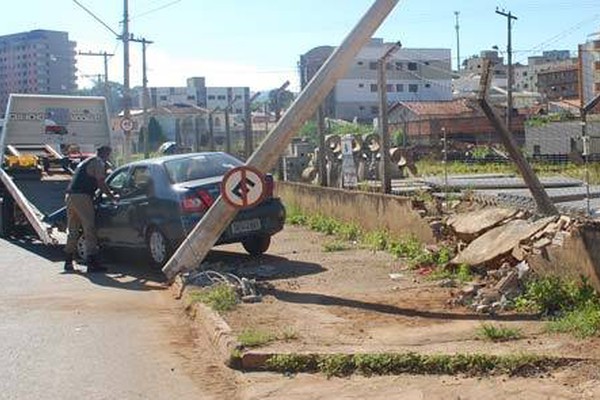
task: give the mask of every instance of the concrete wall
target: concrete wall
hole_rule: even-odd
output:
[[[343,221],[356,223],[366,230],[378,230],[387,229],[393,235],[398,237],[413,234],[422,241],[428,243],[435,242],[432,232],[426,221],[421,218],[413,208],[409,198],[380,194],[321,187],[297,183],[278,181],[276,185],[277,195],[281,197],[285,205],[289,207],[293,205],[298,207],[307,213],[320,213]]]
[[[545,248],[540,255],[536,255],[529,257],[528,261],[535,272],[541,275],[556,275],[567,278],[578,279],[582,276],[589,278],[590,283],[600,292],[600,245],[600,226],[596,224],[589,224],[579,228],[566,238],[563,245],[559,247],[551,246]]]

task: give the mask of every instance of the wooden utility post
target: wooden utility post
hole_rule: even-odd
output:
[[[529,188],[536,203],[538,212],[543,215],[555,215],[559,213],[535,173],[519,149],[518,146],[511,133],[501,118],[489,103],[487,97],[487,93],[490,82],[490,68],[491,64],[489,60],[484,60],[483,68],[478,97],[478,101],[486,116],[499,135],[504,145],[512,160],[517,166],[525,182]]]
[[[216,150],[214,134],[214,127],[213,114],[218,108],[209,112],[208,117],[209,132],[208,133],[208,147],[209,151],[214,151]]]
[[[146,48],[148,44],[154,43],[143,38],[140,40],[135,40],[142,43],[143,65],[143,131],[142,129],[143,134],[144,158],[149,158],[149,142],[148,119],[148,114],[149,96],[147,84],[148,82],[147,75]]]
[[[275,164],[287,145],[308,119],[312,116],[339,79],[343,77],[361,48],[366,44],[386,17],[397,4],[399,0],[376,0],[354,29],[350,33],[296,99],[292,105],[245,164],[262,172],[269,171]],[[202,261],[238,212],[220,196],[178,248],[162,270],[170,282],[177,274],[196,268]]]
[[[401,47],[401,43],[397,42],[388,49],[385,53],[378,61],[378,81],[379,103],[379,130],[381,138],[381,149],[382,169],[381,173],[382,193],[387,194],[391,193],[391,172],[390,149],[390,141],[388,125],[388,109],[386,69],[388,60],[393,53]]]
[[[498,14],[507,18],[507,58],[508,69],[507,84],[507,107],[506,122],[508,131],[512,133],[512,120],[513,100],[512,91],[514,79],[513,77],[512,54],[512,21],[518,18],[509,11],[508,13],[503,10],[501,11],[497,8],[495,12]]]

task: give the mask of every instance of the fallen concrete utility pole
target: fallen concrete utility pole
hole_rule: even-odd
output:
[[[360,50],[370,39],[380,25],[397,4],[399,0],[376,0],[367,12],[342,43],[332,54],[271,131],[253,155],[248,160],[246,164],[264,172],[271,169],[293,137],[307,120],[311,117],[337,82],[345,73]],[[170,282],[180,273],[193,269],[201,263],[220,236],[236,215],[237,210],[225,202],[221,195],[178,248],[162,270]]]
[[[488,102],[487,98],[487,94],[490,82],[490,61],[485,59],[483,67],[478,97],[478,101],[483,111],[499,135],[501,140],[509,154],[511,159],[517,166],[526,184],[529,188],[536,203],[538,212],[543,215],[557,215],[558,211],[533,170],[518,148],[517,144],[504,122]],[[508,113],[513,110],[507,110]]]

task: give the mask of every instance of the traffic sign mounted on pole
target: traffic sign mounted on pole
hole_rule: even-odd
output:
[[[229,171],[224,175],[221,186],[221,192],[224,200],[233,207],[240,209],[249,208],[255,206],[263,200],[266,194],[266,182],[263,174],[255,168],[248,166],[240,166]]]
[[[121,119],[120,124],[121,129],[125,132],[129,132],[133,130],[133,125],[134,127],[133,120],[125,117]]]

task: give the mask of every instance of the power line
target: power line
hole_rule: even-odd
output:
[[[155,8],[142,13],[130,18],[130,20],[137,19],[147,15],[161,10],[171,6],[178,3],[182,1],[183,0],[175,0]]]
[[[96,15],[77,0],[72,1],[84,10],[107,29],[117,37],[121,36],[106,23]]]

